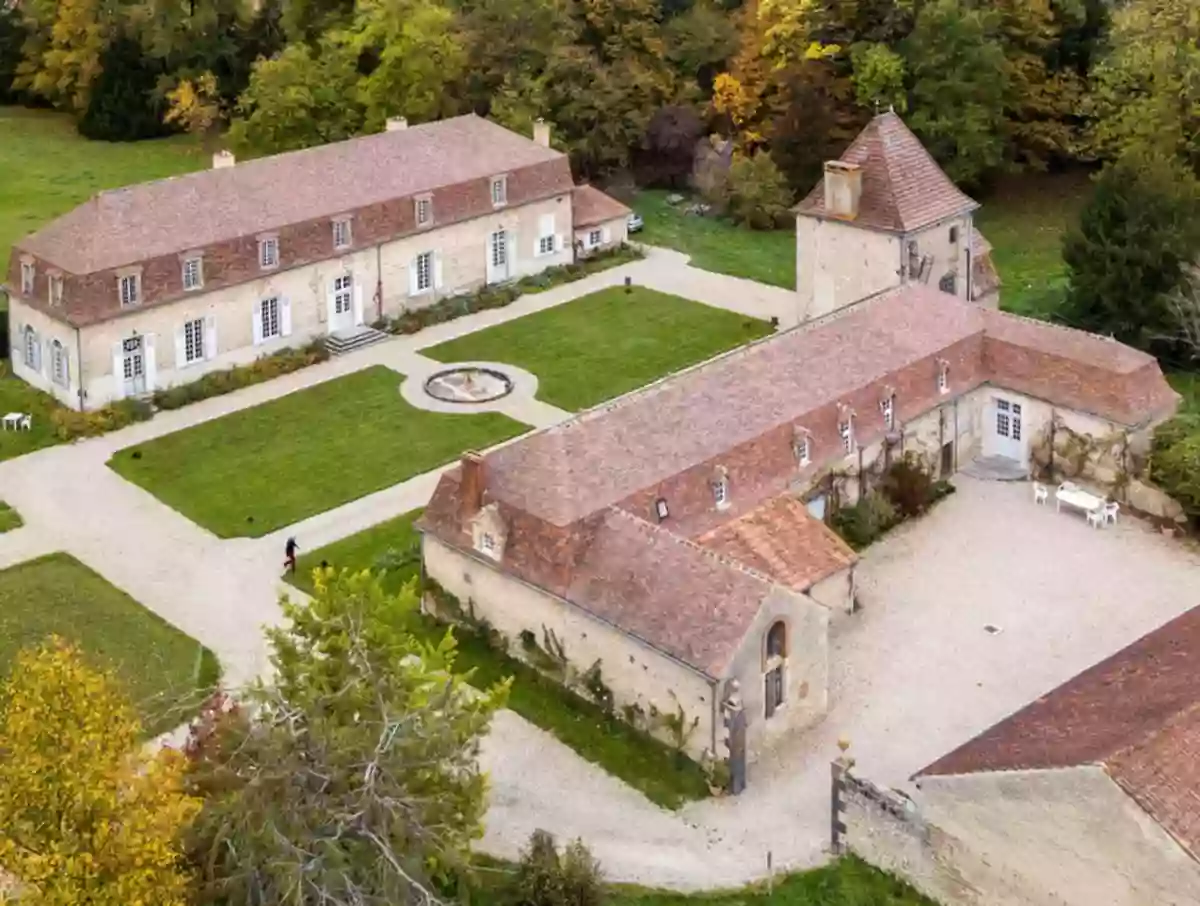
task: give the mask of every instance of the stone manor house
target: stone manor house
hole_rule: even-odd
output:
[[[367,324],[449,295],[524,276],[625,241],[628,209],[592,187],[573,185],[566,155],[550,148],[548,125],[537,123],[531,140],[474,115],[409,127],[404,119],[392,119],[383,133],[241,163],[227,152],[216,153],[210,170],[103,192],[15,244],[7,272],[13,373],[75,408],[87,409],[194,380],[206,371],[249,362],[263,354],[325,336],[336,348],[374,337]]]
[[[996,279],[970,215],[976,204],[958,192],[894,113],[876,118],[797,209],[798,297],[808,322],[709,361],[483,455],[469,454],[442,478],[420,523],[425,573],[508,638],[517,654],[541,648],[581,674],[595,665],[621,711],[668,738],[686,729],[686,751],[726,755],[726,717],[740,713],[745,720],[745,753],[751,758],[777,736],[820,720],[827,708],[830,637],[855,616],[855,555],[824,523],[832,507],[856,500],[893,458],[914,453],[944,477],[979,456],[1008,458],[1018,469],[1029,463],[1031,446],[1057,425],[1096,439],[1145,434],[1179,403],[1152,357],[1108,339],[996,311]]]

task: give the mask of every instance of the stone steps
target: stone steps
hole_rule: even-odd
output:
[[[390,334],[368,326],[363,326],[351,331],[341,331],[328,335],[324,340],[324,344],[331,356],[339,356],[374,344],[389,338]]]

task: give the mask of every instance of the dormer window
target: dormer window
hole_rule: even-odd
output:
[[[140,276],[137,272],[119,276],[119,298],[122,308],[137,305],[141,302],[140,289]]]
[[[949,243],[952,245],[957,245],[959,234],[958,226],[951,226],[949,229]]]
[[[182,266],[182,281],[184,290],[189,291],[201,288],[203,284],[203,275],[202,258],[198,256],[191,256],[184,259]]]
[[[660,522],[664,521],[669,515],[669,510],[667,502],[664,498],[660,497],[655,500],[654,508],[657,519]]]
[[[895,395],[889,387],[880,401],[879,405],[884,426],[886,431],[893,431],[895,424],[894,406],[895,402]]]
[[[21,267],[21,284],[22,294],[28,296],[32,295],[34,291],[35,277],[36,273],[34,263],[30,262],[22,262]]]
[[[349,248],[352,243],[351,226],[349,218],[342,218],[333,221],[333,241],[335,249],[342,249]]]
[[[265,269],[275,268],[279,262],[279,245],[277,237],[266,237],[259,240],[259,254],[260,268]]]
[[[854,452],[856,448],[856,443],[854,431],[854,412],[847,407],[841,406],[839,415],[838,431],[845,453],[850,454]]]
[[[482,552],[494,556],[496,548],[496,543],[494,535],[489,532],[484,532],[481,536],[480,546]]]
[[[804,467],[810,464],[811,460],[811,440],[809,432],[803,428],[798,426],[794,428],[793,439],[793,450],[798,466]]]
[[[53,308],[62,305],[64,288],[63,277],[61,274],[52,274],[49,278],[49,290],[48,288],[49,303]]]
[[[506,182],[506,178],[502,176],[492,177],[491,184],[491,196],[493,207],[499,207],[505,205],[507,201]]]
[[[492,503],[480,510],[472,522],[471,529],[474,548],[481,554],[494,561],[502,560],[508,530],[496,504]]]
[[[432,221],[432,199],[428,197],[416,199],[415,206],[415,217],[417,226],[424,226],[429,225]]]
[[[937,389],[940,394],[945,394],[949,392],[949,362],[939,359],[937,363]]]
[[[907,248],[908,266],[908,271],[910,278],[915,279],[919,277],[920,264],[918,243],[914,240],[908,242]]]
[[[729,504],[729,487],[727,470],[723,467],[718,467],[711,482],[711,486],[715,505],[717,509],[725,509]]]

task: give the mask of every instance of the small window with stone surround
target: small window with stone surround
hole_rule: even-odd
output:
[[[422,197],[415,200],[415,217],[417,226],[429,226],[432,222],[432,199],[429,197]]]
[[[845,453],[849,454],[855,452],[856,446],[854,427],[854,412],[845,406],[839,406],[839,414],[838,431]]]
[[[764,649],[764,717],[769,720],[783,706],[785,699],[785,671],[788,653],[787,648],[787,626],[780,620],[772,624],[766,635]]]
[[[949,378],[949,364],[946,360],[940,359],[937,362],[937,386],[939,394],[946,394],[950,391]]]
[[[184,290],[189,291],[203,288],[203,266],[202,259],[199,255],[186,257],[182,263],[182,281]]]
[[[711,487],[715,505],[717,509],[726,509],[729,505],[729,482],[727,469],[718,466],[711,481]]]
[[[31,261],[23,261],[21,264],[21,286],[22,294],[28,296],[33,295],[36,275],[35,264]]]
[[[882,420],[886,431],[893,431],[895,424],[895,395],[891,388],[888,388],[881,399],[879,404]]]
[[[793,430],[793,452],[799,467],[805,467],[811,463],[811,436],[807,429],[800,426],[795,426]]]
[[[140,304],[141,299],[140,284],[140,273],[130,273],[119,276],[119,299],[122,307],[128,307]]]
[[[492,203],[494,207],[499,207],[507,204],[507,196],[506,177],[502,176],[497,176],[492,178],[491,183],[491,193]]]
[[[260,268],[265,269],[275,268],[279,262],[279,244],[278,237],[265,237],[259,240],[259,252]]]
[[[63,300],[64,286],[64,277],[60,274],[50,274],[48,281],[48,290],[49,304],[53,307],[57,307],[61,305]]]
[[[349,248],[352,243],[351,224],[349,218],[340,218],[333,221],[333,242],[335,249],[342,249]]]

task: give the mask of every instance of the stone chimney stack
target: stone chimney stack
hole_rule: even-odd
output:
[[[402,131],[408,128],[408,124],[407,117],[390,117],[386,119],[385,128],[387,132]]]
[[[533,139],[536,143],[545,147],[550,147],[550,126],[541,118],[537,118],[533,125]]]
[[[222,150],[214,153],[212,159],[212,169],[233,168],[237,162],[234,154],[227,150]]]
[[[835,160],[824,162],[824,205],[827,212],[833,216],[853,220],[858,216],[862,190],[862,171],[858,165]]]
[[[460,465],[461,473],[459,492],[459,517],[464,522],[475,515],[482,508],[484,491],[486,486],[485,463],[482,455],[474,451],[468,451],[462,456]]]

